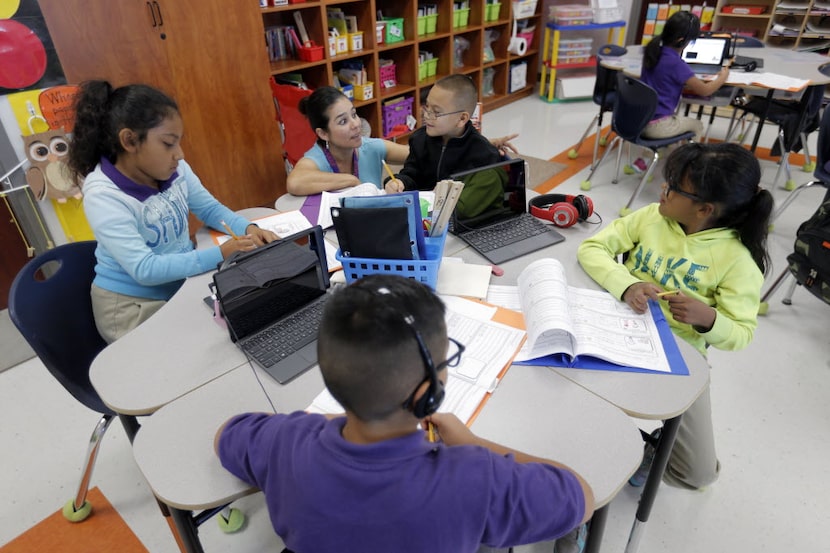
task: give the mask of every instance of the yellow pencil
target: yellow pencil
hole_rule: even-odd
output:
[[[238,235],[236,235],[227,223],[223,220],[222,222],[221,220],[221,224],[232,238],[232,239],[237,240],[239,239]]]
[[[390,178],[390,179],[395,180],[395,177],[391,169],[385,161],[386,160],[381,160],[382,164]]]
[[[675,290],[671,291],[666,291],[656,294],[660,298],[671,295],[678,294],[679,292],[678,290]]]
[[[434,427],[432,423],[428,421],[427,426],[428,424],[428,438],[429,442],[433,443],[435,442],[435,438]]]

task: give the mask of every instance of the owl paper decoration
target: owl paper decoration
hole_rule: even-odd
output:
[[[23,137],[26,155],[31,165],[26,174],[27,181],[33,193],[38,200],[48,197],[62,203],[73,197],[79,200],[82,196],[81,189],[73,179],[65,162],[68,154],[68,141],[62,128],[29,135]]]

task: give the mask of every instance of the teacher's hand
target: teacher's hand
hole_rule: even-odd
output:
[[[387,193],[398,193],[404,191],[404,186],[403,182],[398,179],[390,179],[385,183],[384,188]]]
[[[498,138],[492,138],[488,140],[499,150],[500,155],[506,156],[509,153],[516,155],[520,154],[514,145],[510,141],[518,137],[518,133],[509,135]]]
[[[279,239],[279,237],[273,232],[269,230],[263,229],[254,224],[250,224],[246,229],[247,235],[249,235],[256,246],[261,246]]]

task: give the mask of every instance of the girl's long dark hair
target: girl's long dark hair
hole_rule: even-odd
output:
[[[675,149],[667,159],[663,175],[668,183],[687,183],[694,189],[694,193],[705,201],[717,205],[718,216],[714,226],[732,228],[738,231],[740,239],[750,252],[752,257],[762,272],[766,273],[770,261],[766,246],[769,222],[773,207],[773,199],[770,191],[759,187],[761,172],[760,164],[753,154],[741,146],[733,143],[704,144],[690,143]]]
[[[684,47],[698,36],[700,31],[700,21],[697,16],[687,11],[679,11],[671,16],[665,23],[662,33],[651,39],[644,50],[643,66],[649,69],[653,69],[660,59],[663,45],[673,48]]]
[[[80,92],[75,101],[75,121],[69,151],[67,164],[74,178],[81,182],[96,167],[102,156],[115,163],[118,154],[124,151],[118,136],[121,130],[127,128],[135,132],[140,142],[146,139],[148,131],[162,123],[166,118],[179,111],[176,102],[159,90],[145,85],[137,84],[114,88],[106,80],[86,81],[80,85]]]
[[[333,104],[342,98],[349,98],[338,89],[330,86],[326,86],[315,89],[313,93],[301,99],[299,103],[299,110],[308,120],[313,131],[319,128],[327,130],[329,125],[329,115],[328,110]],[[325,142],[317,136],[317,142],[321,147],[325,147]]]

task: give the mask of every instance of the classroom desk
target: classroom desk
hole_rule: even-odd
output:
[[[644,532],[676,435],[682,413],[692,404],[705,389],[709,381],[709,367],[707,362],[693,347],[683,340],[676,341],[689,369],[689,376],[658,375],[631,372],[599,371],[553,367],[553,370],[621,409],[625,413],[638,418],[664,421],[663,431],[647,481],[644,487],[625,553],[634,553]],[[599,230],[599,226],[582,223],[559,231],[567,239],[563,242],[503,264],[504,276],[491,279],[491,284],[516,285],[518,276],[522,269],[535,260],[550,257],[558,259],[564,266],[569,285],[593,289],[601,289],[579,266],[576,255],[579,244]],[[469,247],[458,254],[465,262],[484,263],[485,259]],[[606,514],[603,509],[593,521],[589,541],[595,531],[602,531]]]
[[[243,365],[166,405],[145,419],[134,443],[134,453],[138,465],[157,497],[170,506],[183,511],[211,509],[257,491],[223,470],[213,451],[213,441],[217,428],[232,415],[246,411],[273,411],[271,404],[281,413],[304,409],[324,386],[317,367],[282,387],[258,369]],[[473,431],[484,438],[537,455],[561,461],[580,473],[592,485],[598,507],[605,505],[615,496],[639,464],[642,453],[638,431],[630,418],[612,405],[546,367],[515,366],[509,370],[472,425]],[[201,551],[192,518],[184,516],[176,520],[181,533],[187,536],[191,551]]]
[[[811,85],[830,84],[830,77],[821,71],[820,67],[830,61],[829,57],[813,52],[802,52],[784,48],[765,47],[763,48],[738,48],[738,55],[762,59],[764,67],[756,70],[757,73],[772,73],[798,79],[809,80]],[[621,69],[632,76],[639,77],[642,63],[643,46],[629,46],[626,54],[617,58],[607,58],[602,61],[603,66],[613,69]],[[782,92],[773,88],[752,87],[727,80],[726,84],[737,86],[756,94],[765,94],[769,100]],[[757,127],[751,148],[754,153],[760,138],[763,123],[767,118],[764,112]],[[802,91],[795,93],[786,93],[782,98],[789,99],[799,99]],[[735,68],[731,72],[742,72],[741,68]]]

